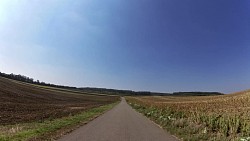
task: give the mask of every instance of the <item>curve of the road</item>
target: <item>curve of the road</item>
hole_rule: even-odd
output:
[[[77,129],[71,133],[62,137],[59,141],[178,141],[177,139],[166,132],[151,121],[133,109],[127,104],[125,99],[122,97],[122,101],[116,106],[112,109],[101,116],[92,121],[85,125]]]

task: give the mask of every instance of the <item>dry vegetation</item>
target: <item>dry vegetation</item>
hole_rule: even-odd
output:
[[[250,134],[250,91],[244,91],[237,93],[228,95],[218,96],[187,97],[156,96],[154,97],[127,97],[127,99],[132,106],[136,109],[152,119],[156,122],[172,132],[184,140],[249,140]]]

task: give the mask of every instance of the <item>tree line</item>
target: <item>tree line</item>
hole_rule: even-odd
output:
[[[22,75],[18,74],[18,75],[11,73],[12,74],[8,74],[0,72],[0,76],[11,79],[28,83],[36,84],[44,86],[56,87],[57,88],[72,89],[79,90],[84,92],[93,93],[109,94],[116,95],[143,95],[147,96],[154,95],[165,95],[168,93],[157,93],[146,91],[141,91],[137,92],[130,90],[119,90],[115,89],[99,88],[94,88],[86,87],[80,88],[69,86],[58,85],[42,82],[38,80],[33,80],[35,79]]]
[[[41,85],[46,86],[61,88],[74,89],[76,89],[76,87],[67,86],[59,85],[52,84],[43,82],[38,81],[40,80],[35,80],[32,78],[22,75],[18,74],[18,75],[11,73],[12,74],[8,74],[0,72],[0,76],[3,77],[15,80],[24,82],[29,83]]]
[[[80,88],[69,86],[58,85],[42,82],[38,81],[40,80],[35,80],[32,78],[22,75],[18,74],[18,75],[11,73],[12,74],[8,74],[0,72],[0,76],[3,77],[15,80],[24,82],[29,83],[45,86],[60,88],[68,89],[72,89],[88,93],[111,94],[109,95],[120,95],[124,96],[128,95],[137,96],[176,96],[206,96],[217,95],[221,95],[224,93],[214,92],[183,92],[165,93],[155,92],[145,91],[141,91],[123,90],[112,89],[102,88],[98,88],[84,87]]]

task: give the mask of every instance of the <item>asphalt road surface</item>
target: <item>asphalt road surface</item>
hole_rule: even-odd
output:
[[[69,134],[62,137],[59,141],[179,141],[174,137],[172,136],[145,117],[130,107],[126,102],[123,97],[121,102],[111,110],[99,117],[85,125],[81,127]]]

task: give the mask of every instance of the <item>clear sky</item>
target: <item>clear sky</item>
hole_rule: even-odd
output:
[[[157,91],[162,92],[185,91],[216,91],[228,93],[250,88],[250,0],[244,0],[128,0],[10,0],[0,0],[0,72],[22,74],[43,81],[51,83],[82,87],[101,87],[123,89]]]

